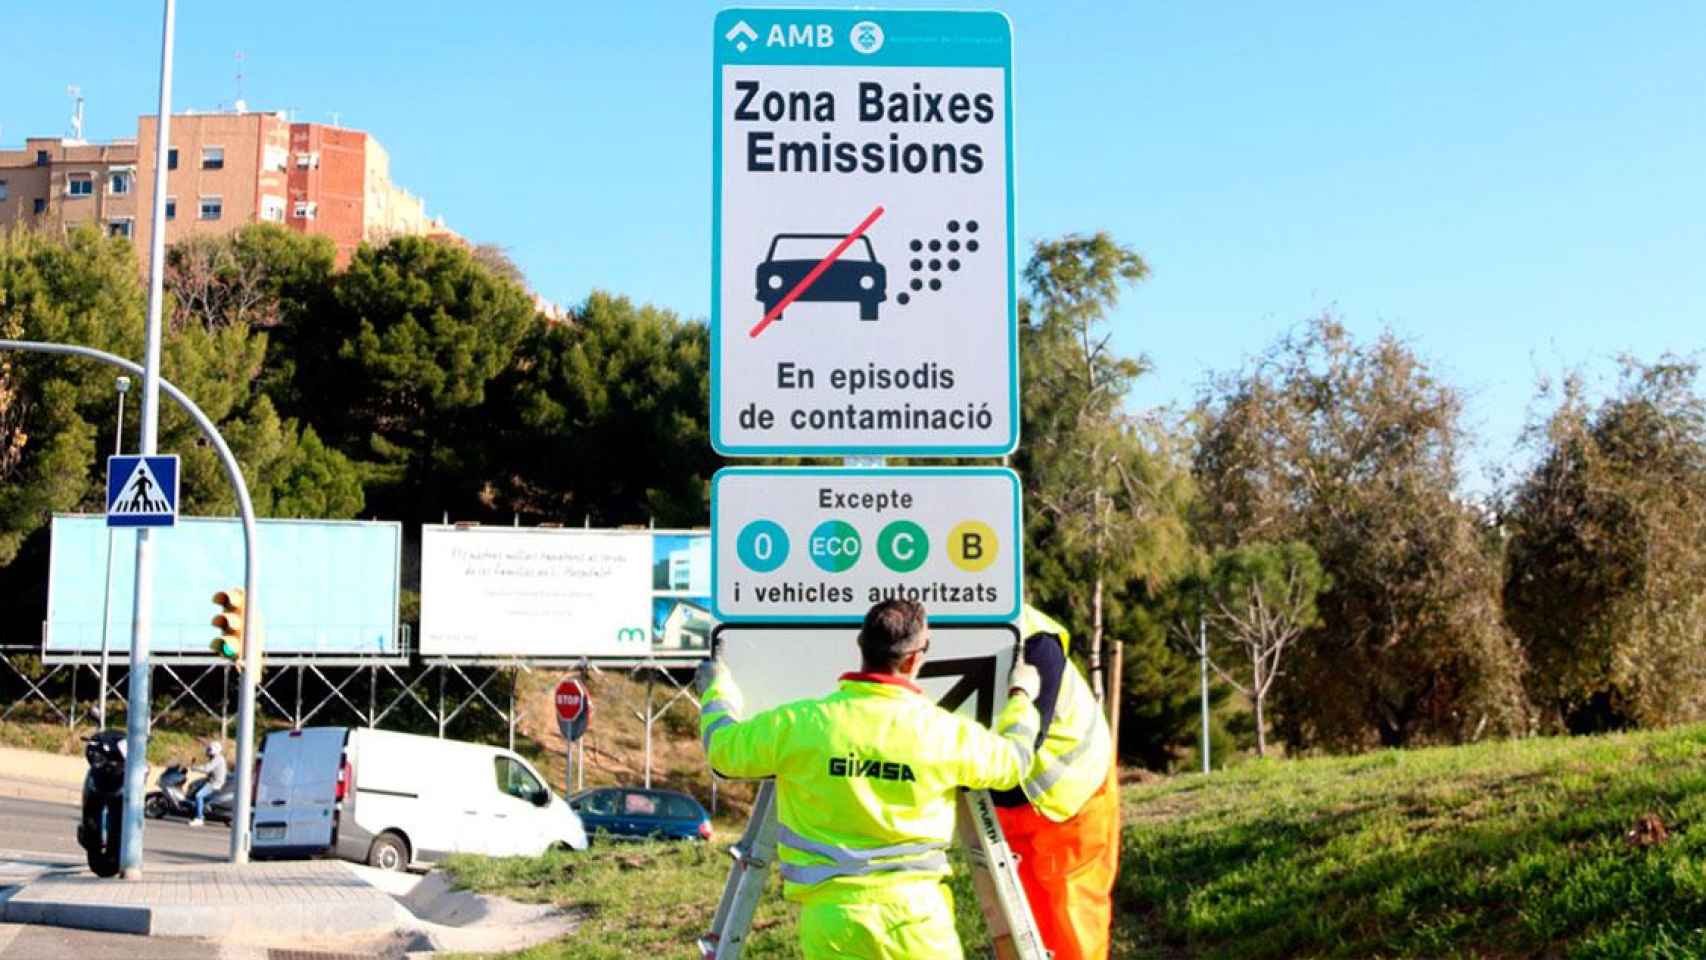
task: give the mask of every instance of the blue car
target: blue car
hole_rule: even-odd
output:
[[[570,808],[578,814],[589,836],[596,834],[617,839],[666,839],[711,840],[712,830],[709,815],[693,797],[676,791],[618,787],[608,787],[582,791],[569,799]]]

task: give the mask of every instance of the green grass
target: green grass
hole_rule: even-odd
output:
[[[1125,789],[1121,873],[1116,890],[1114,953],[1118,958],[1687,958],[1706,957],[1706,726],[1594,738],[1541,739],[1340,758],[1256,762],[1206,777],[1191,775]],[[513,957],[519,960],[632,957],[687,958],[714,911],[730,863],[719,845],[601,846],[589,854],[557,853],[534,859],[453,858],[450,867],[463,885],[528,901],[556,903],[586,917],[576,934]],[[747,955],[757,958],[795,957],[794,908],[782,901],[773,876]],[[962,861],[952,883],[969,956],[982,956],[985,941]],[[1638,818],[1652,814],[1666,825],[1668,840],[1645,848],[1625,840]]]
[[[728,842],[707,843],[598,843],[588,852],[551,852],[536,858],[452,857],[446,866],[461,886],[526,902],[554,903],[583,918],[576,932],[562,939],[505,957],[513,960],[605,960],[699,958],[695,943],[710,925],[732,863],[726,853]],[[795,929],[798,908],[782,899],[780,876],[773,870],[754,918],[753,933],[742,956],[762,960],[800,957]],[[956,858],[955,876],[951,881],[961,936],[970,956],[986,952],[982,922],[963,862]]]
[[[1256,763],[1208,777],[1190,776],[1130,789],[1124,795],[1124,838],[1115,937],[1119,957],[1513,957],[1630,958],[1706,956],[1706,727],[1652,733],[1577,739],[1541,739],[1331,759]],[[1670,839],[1650,847],[1633,846],[1624,838],[1640,816],[1659,816]]]

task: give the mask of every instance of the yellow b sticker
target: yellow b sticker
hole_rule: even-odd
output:
[[[947,545],[948,557],[957,568],[968,572],[979,572],[990,566],[999,554],[999,542],[992,527],[980,521],[969,520],[956,525],[950,532]]]

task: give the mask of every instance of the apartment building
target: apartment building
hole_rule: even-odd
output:
[[[431,236],[461,242],[441,221],[427,217],[424,202],[391,181],[389,155],[374,137],[362,131],[313,123],[292,123],[283,113],[237,111],[173,115],[167,163],[166,242],[200,234],[223,234],[250,223],[273,222],[301,232],[328,235],[335,243],[342,264],[362,241],[379,241],[399,234]],[[139,117],[137,138],[101,144],[33,137],[20,152],[0,150],[0,225],[22,222],[55,229],[70,229],[91,221],[113,234],[131,237],[144,261],[150,241],[157,131],[155,116]]]
[[[89,222],[117,235],[135,236],[138,178],[135,141],[116,141],[105,144],[90,144],[53,138],[30,138],[22,150],[0,150],[0,226],[21,222],[68,231]]]

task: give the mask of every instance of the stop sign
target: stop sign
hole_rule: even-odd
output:
[[[590,710],[590,697],[584,684],[576,678],[565,678],[556,686],[553,698],[560,729],[565,740],[572,742],[579,739],[585,731]]]

